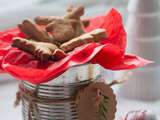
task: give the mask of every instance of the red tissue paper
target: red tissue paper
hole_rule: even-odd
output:
[[[31,55],[20,50],[16,48],[11,47],[12,39],[15,37],[25,37],[23,33],[18,30],[20,29],[16,28],[5,31],[0,32],[0,68],[1,72],[3,72],[8,73],[17,78],[20,80],[25,80],[35,84],[38,84],[46,82],[51,80],[57,77],[67,70],[68,69],[73,66],[81,65],[87,63],[99,64],[105,68],[107,69],[116,70],[132,69],[143,66],[151,62],[137,56],[133,55],[127,55],[125,54],[126,42],[126,33],[123,26],[121,15],[114,9],[113,8],[110,12],[105,15],[96,17],[90,19],[90,24],[86,29],[87,33],[88,32],[97,28],[101,28],[105,29],[108,36],[108,38],[103,40],[99,43],[90,43],[77,48],[73,51],[70,53],[68,53],[66,57],[61,60],[56,62],[52,61],[46,62],[48,63],[43,63],[37,60]]]

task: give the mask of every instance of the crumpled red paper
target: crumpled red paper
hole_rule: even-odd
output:
[[[112,9],[109,13],[103,16],[100,16],[93,18],[90,19],[90,24],[88,28],[86,28],[86,31],[90,31],[97,28],[102,28],[106,29],[106,33],[108,34],[108,38],[104,40],[103,39],[101,43],[91,43],[80,47],[75,49],[74,51],[70,53],[63,59],[57,62],[49,61],[51,62],[46,63],[42,63],[38,61],[31,55],[15,48],[11,47],[11,45],[13,37],[25,37],[23,33],[20,32],[18,28],[11,29],[7,31],[1,32],[0,33],[0,66],[1,72],[5,72],[10,74],[15,77],[21,80],[25,80],[35,84],[43,83],[51,80],[55,78],[60,75],[68,69],[73,66],[79,65],[90,62],[90,63],[99,64],[105,68],[108,69],[115,70],[132,69],[143,66],[151,62],[144,59],[134,55],[127,55],[125,54],[126,42],[126,33],[123,26],[122,21],[121,15],[114,9]]]

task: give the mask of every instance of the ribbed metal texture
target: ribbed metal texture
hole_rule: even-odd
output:
[[[70,98],[75,98],[78,90],[82,87],[88,85],[91,81],[97,79],[98,77],[98,73],[97,76],[92,79],[82,80],[72,82],[72,83],[58,84],[51,83],[47,84],[42,84],[37,86],[33,84],[27,82],[23,82],[22,81],[21,86],[27,90],[34,91],[36,91],[36,97],[52,101],[59,101],[57,102],[43,102],[39,101],[34,104],[35,106],[36,104],[36,113],[33,109],[32,115],[31,113],[30,116],[32,119],[33,120],[77,120],[77,114],[75,100]],[[30,101],[24,97],[22,99],[22,108],[23,116],[24,120],[29,120],[29,111]],[[66,76],[67,75],[73,71],[69,71],[71,72],[67,72]],[[89,79],[91,77],[87,75]],[[74,67],[74,73],[75,71],[76,67],[75,69]],[[82,74],[80,75],[83,75],[83,73],[81,70]],[[67,99],[68,100],[63,100],[63,99]],[[37,113],[38,110],[38,115],[36,115]],[[85,65],[87,68],[88,66],[87,64],[87,66]],[[79,67],[76,68],[79,69]],[[64,76],[66,75],[64,74],[63,74]],[[85,73],[86,75],[86,70]]]

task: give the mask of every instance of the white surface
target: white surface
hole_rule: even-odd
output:
[[[133,12],[137,14],[140,14],[143,13],[141,14],[148,13],[146,14],[156,12],[160,11],[160,4],[159,0],[130,0],[128,8],[130,12]]]
[[[133,71],[133,75],[129,77],[129,80],[125,82],[125,83],[121,85],[119,93],[122,96],[126,98],[142,100],[152,101],[159,100],[160,98],[160,82],[159,67],[155,67],[153,68],[144,68],[138,69]]]
[[[152,111],[156,114],[158,118],[157,120],[160,120],[160,101],[150,102],[136,101],[123,99],[119,99],[118,102],[117,111],[118,111],[117,113],[116,120],[120,120],[120,117],[121,119],[123,115],[123,118],[125,114],[131,111],[136,110],[148,110]]]
[[[13,106],[14,102],[17,89],[17,83],[10,83],[4,84],[6,83],[2,84],[1,82],[0,91],[0,120],[22,120],[21,113],[21,107],[14,108]]]
[[[14,108],[13,105],[15,99],[15,95],[17,90],[17,83],[13,83],[15,82],[8,84],[3,84],[0,88],[0,120],[22,120],[21,107]],[[160,101],[149,102],[135,101],[128,100],[117,97],[118,101],[117,110],[118,111],[116,116],[116,120],[120,120],[120,117],[128,112],[132,110],[147,109],[155,111],[156,113],[160,115]]]
[[[129,78],[131,79],[126,84],[122,85],[121,92],[121,96],[126,97],[132,99],[136,99],[149,101],[154,100],[160,99],[160,92],[159,94],[160,88],[160,70],[159,53],[160,33],[160,27],[158,27],[160,24],[160,4],[159,6],[160,1],[158,0],[131,0],[129,1],[128,12],[128,18],[126,23],[126,27],[128,42],[129,53],[133,53],[142,57],[149,60],[155,61],[155,64],[151,64],[145,67],[135,70],[133,76]]]
[[[124,11],[124,9],[123,2],[117,2],[117,0],[76,0],[0,0],[0,5],[1,9],[0,14],[0,24],[1,22],[0,28],[1,30],[15,26],[23,20],[23,19],[28,18],[34,18],[35,16],[42,15],[63,15],[67,6],[71,4],[76,5],[78,4],[83,5],[86,7],[86,16],[90,16],[95,15],[106,13],[106,11],[110,8],[112,8],[108,5],[112,4],[113,7],[116,6],[118,7],[120,11]]]

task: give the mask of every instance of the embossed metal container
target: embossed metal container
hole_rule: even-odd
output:
[[[41,101],[42,100],[35,102],[32,105],[32,109],[35,105],[36,106],[36,110],[35,111],[35,107],[30,114],[30,100],[25,98],[26,97],[22,97],[22,106],[23,116],[24,120],[51,120],[77,120],[77,114],[75,100],[76,95],[78,90],[82,87],[87,85],[92,81],[98,79],[100,76],[100,67],[97,65],[86,64],[84,65],[73,67],[71,68],[61,75],[53,80],[47,83],[38,85],[39,86],[26,82],[22,81],[21,85],[24,89],[35,92],[38,99],[44,99]]]

